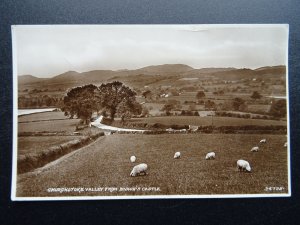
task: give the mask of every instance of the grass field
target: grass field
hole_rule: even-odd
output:
[[[19,137],[18,140],[18,155],[26,154],[31,153],[35,153],[40,152],[53,146],[62,144],[63,143],[73,140],[79,137],[79,136],[73,137],[75,136],[34,136],[30,137]]]
[[[44,121],[35,122],[23,123],[19,123],[18,126],[18,132],[39,132],[43,131],[52,132],[74,132],[77,124],[78,124],[79,120],[77,119],[70,119],[66,120],[62,120]]]
[[[158,123],[169,125],[167,124],[188,125],[207,126],[212,124],[212,118],[214,126],[230,126],[253,125],[259,125],[263,126],[268,125],[287,125],[286,121],[269,120],[257,119],[249,119],[229,117],[215,117],[211,118],[211,117],[188,116],[187,116],[168,116],[164,117],[157,117],[139,118],[135,118],[127,121],[130,123],[130,122],[135,123],[147,123],[151,124]]]
[[[228,134],[174,134],[152,135],[135,135],[129,134],[119,135],[116,134],[102,137],[95,142],[79,150],[74,154],[38,173],[19,175],[17,185],[17,197],[52,196],[135,195],[171,195],[178,194],[182,195],[199,194],[251,194],[260,193],[264,194],[275,193],[265,191],[265,187],[281,187],[285,188],[277,193],[286,193],[288,189],[287,164],[287,149],[282,146],[286,140],[286,135],[250,135]],[[79,192],[47,192],[47,188],[64,188],[80,187],[87,188],[112,187],[117,188],[99,192],[92,191]],[[149,164],[148,176],[129,177],[130,172],[133,166],[141,162]],[[237,159],[244,159],[250,162],[252,169],[252,173],[237,172],[236,163]],[[141,191],[117,192],[119,187],[156,187],[158,191]],[[256,153],[250,152],[251,148],[257,144],[261,138],[267,138],[267,143]],[[216,160],[204,160],[205,156],[208,151],[216,152]],[[181,151],[182,158],[177,160],[172,157],[176,151]],[[129,159],[131,155],[135,155],[137,159],[136,163],[130,163]]]
[[[33,121],[48,120],[68,119],[68,117],[64,116],[64,112],[45,112],[41,113],[37,113],[21,116],[18,117],[18,122],[29,122]]]

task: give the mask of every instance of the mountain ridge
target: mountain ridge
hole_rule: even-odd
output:
[[[167,79],[169,77],[180,78],[189,77],[187,78],[209,76],[227,79],[237,79],[238,77],[251,78],[258,76],[266,75],[270,76],[277,75],[285,75],[286,71],[286,67],[282,65],[276,66],[267,66],[254,69],[249,69],[245,68],[239,69],[233,67],[221,68],[215,68],[217,67],[194,69],[194,68],[184,64],[165,64],[161,65],[154,65],[132,70],[119,70],[115,71],[111,70],[93,70],[85,72],[69,71],[63,73],[52,77],[53,78],[40,78],[30,75],[23,75],[18,77],[18,86],[40,84],[45,86],[50,85],[54,86],[56,84],[75,84],[81,85],[89,83],[93,83],[97,84],[118,79],[126,83],[126,81],[130,82],[141,83],[138,79],[147,79],[152,82],[159,80]]]

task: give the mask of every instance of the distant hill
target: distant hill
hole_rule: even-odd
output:
[[[39,78],[29,75],[18,76],[18,82],[19,88],[38,88],[57,89],[59,88],[64,90],[71,87],[92,83],[98,85],[104,82],[110,82],[115,80],[119,80],[132,87],[141,87],[152,84],[155,85],[178,84],[178,82],[172,83],[179,79],[184,78],[203,78],[212,77],[222,79],[240,79],[257,78],[257,76],[263,76],[268,77],[280,76],[284,77],[286,72],[286,67],[284,66],[261,67],[254,70],[248,69],[224,68],[209,68],[195,69],[189,66],[182,64],[165,64],[163,65],[149,66],[134,70],[120,70],[116,71],[108,70],[97,70],[80,73],[73,71],[69,71],[50,78]],[[180,82],[184,84],[184,81]]]
[[[27,84],[41,82],[48,80],[48,78],[38,78],[34,76],[30,75],[22,75],[24,76],[19,76],[18,78],[18,82],[22,84]]]
[[[210,74],[221,72],[231,71],[234,70],[238,70],[235,68],[202,68],[200,69],[196,69],[188,71],[182,74],[185,77],[197,77],[205,75]]]
[[[263,67],[255,69],[256,73],[257,71],[259,75],[267,75],[274,74],[272,75],[284,74],[285,76],[286,72],[286,66],[282,66],[281,64],[281,66],[265,67]]]
[[[190,71],[194,70],[195,69],[191,67],[183,64],[165,64],[163,65],[150,66],[146,67],[136,70],[139,71],[141,73],[148,75],[158,75],[156,74],[163,75],[168,75],[184,73]]]

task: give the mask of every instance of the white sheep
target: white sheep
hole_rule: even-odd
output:
[[[136,157],[135,156],[132,156],[131,155],[130,160],[133,164],[136,160]]]
[[[211,152],[207,153],[205,158],[206,160],[215,159],[215,152]]]
[[[146,172],[148,168],[147,164],[144,163],[134,166],[130,174],[130,176],[134,176],[141,175],[143,173],[144,175],[148,174]]]
[[[266,139],[262,139],[262,141],[261,139],[259,143],[262,143],[260,144],[265,143],[266,143]]]
[[[256,146],[252,148],[251,151],[252,152],[258,152],[259,148],[260,147]]]
[[[180,152],[176,152],[174,155],[174,159],[179,159],[181,157],[181,153]]]
[[[287,141],[286,143],[285,141],[284,147],[287,147],[288,145]]]
[[[251,172],[251,168],[249,162],[245,160],[240,159],[240,160],[237,161],[237,167],[239,171],[246,171]]]

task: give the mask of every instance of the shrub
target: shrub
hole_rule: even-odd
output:
[[[174,124],[169,127],[175,130],[185,129],[189,129],[189,126],[187,125],[178,125]]]

